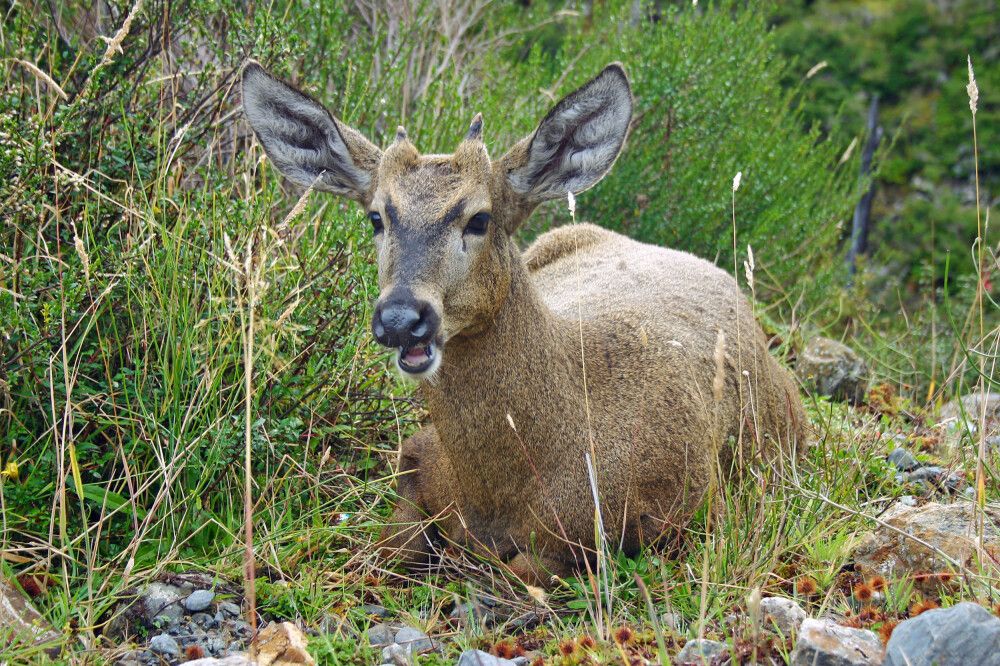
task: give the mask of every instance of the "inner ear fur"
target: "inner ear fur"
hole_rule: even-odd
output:
[[[249,61],[242,71],[242,86],[244,111],[257,137],[271,161],[286,178],[299,185],[318,189],[365,202],[369,197],[382,152],[359,132],[336,119],[320,102],[269,73],[255,61]]]
[[[563,197],[569,192],[578,193],[590,188],[602,179],[613,165],[625,142],[633,109],[633,102],[629,83],[621,63],[612,63],[591,80],[556,104],[545,117],[534,132],[514,146],[500,161],[510,187],[515,194],[534,204],[547,200]]]

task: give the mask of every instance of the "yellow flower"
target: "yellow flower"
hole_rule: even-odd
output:
[[[19,468],[17,463],[13,461],[9,461],[0,473],[0,476],[15,481],[19,481]]]

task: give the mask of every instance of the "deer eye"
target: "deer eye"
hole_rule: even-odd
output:
[[[472,216],[467,223],[463,233],[467,233],[475,235],[483,235],[486,233],[491,217],[489,213],[481,212]]]
[[[383,231],[383,224],[381,215],[376,211],[372,211],[367,214],[373,226],[373,233],[376,235]]]

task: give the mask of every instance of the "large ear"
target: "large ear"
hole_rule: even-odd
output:
[[[268,156],[283,175],[293,182],[303,186],[313,185],[318,189],[363,201],[370,195],[369,189],[381,157],[381,151],[358,132],[335,119],[319,102],[269,74],[256,61],[250,61],[244,68],[242,76],[243,108],[253,129]]]
[[[500,162],[507,171],[510,186],[516,193],[535,203],[565,196],[569,192],[578,193],[591,187],[601,180],[611,168],[625,141],[632,113],[633,101],[627,77],[620,63],[612,63],[586,84],[560,101],[543,119],[533,134],[517,144]]]

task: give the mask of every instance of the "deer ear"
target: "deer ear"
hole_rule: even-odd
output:
[[[515,146],[501,161],[505,168],[510,186],[518,194],[535,203],[566,196],[567,192],[577,193],[592,187],[606,175],[620,152],[627,134],[633,106],[630,85],[621,64],[613,63],[586,84],[560,101],[543,119],[534,133]]]
[[[250,124],[268,156],[281,173],[292,182],[362,201],[366,200],[382,152],[355,130],[339,122],[316,100],[271,75],[253,60],[244,67],[242,77],[243,107]]]

